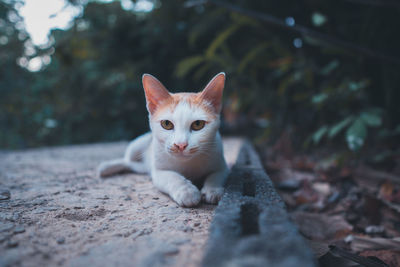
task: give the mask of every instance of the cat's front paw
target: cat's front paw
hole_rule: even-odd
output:
[[[192,207],[198,205],[201,200],[201,196],[200,192],[197,188],[197,187],[192,184],[187,184],[187,185],[180,187],[172,196],[173,199],[181,206],[188,207]]]
[[[203,201],[210,204],[217,204],[221,198],[224,192],[224,188],[222,187],[203,187],[201,191]]]

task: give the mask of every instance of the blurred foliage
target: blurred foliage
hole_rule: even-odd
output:
[[[246,14],[246,10],[256,11],[268,16],[273,15],[288,25],[286,30],[252,18],[251,13],[247,16],[224,12],[225,22],[206,48],[201,53],[184,58],[175,69],[178,77],[192,76],[196,78],[207,76],[219,69],[225,69],[229,74],[228,93],[225,110],[227,122],[239,129],[243,129],[243,123],[248,124],[246,129],[256,127],[260,128],[255,135],[260,143],[280,135],[285,131],[289,131],[296,144],[310,145],[332,140],[347,144],[349,150],[358,151],[367,140],[369,132],[372,144],[383,140],[378,138],[385,132],[391,132],[392,139],[388,143],[393,144],[399,136],[397,130],[399,126],[400,109],[397,103],[400,98],[400,93],[396,88],[400,81],[399,76],[394,74],[400,70],[400,65],[392,62],[381,61],[347,49],[327,43],[325,39],[316,39],[310,36],[295,34],[289,27],[298,24],[331,36],[351,42],[357,46],[370,48],[378,54],[383,52],[390,57],[400,59],[399,40],[392,26],[400,24],[396,18],[400,5],[394,10],[390,4],[380,3],[378,12],[376,7],[367,2],[352,3],[348,1],[331,2],[303,1],[296,2],[284,1],[278,4],[272,1],[234,1],[237,8]],[[189,41],[202,34],[206,35],[215,30],[222,15],[209,13],[207,20],[209,26],[194,28],[189,35]]]
[[[16,25],[21,22],[21,18],[17,14],[16,10],[9,4],[4,3],[0,5],[0,130],[0,145],[4,147],[18,147],[21,139],[25,137],[32,121],[30,118],[30,111],[27,105],[34,100],[23,95],[26,91],[26,86],[32,82],[32,78],[29,72],[24,69],[19,67],[16,63],[17,59],[24,53],[24,41],[28,40],[28,35],[22,31],[16,30]]]
[[[290,132],[294,142],[299,145],[319,144],[326,142],[342,144],[357,152],[366,143],[373,145],[395,145],[400,133],[400,92],[397,87],[400,83],[400,65],[375,59],[328,43],[324,40],[302,35],[274,26],[253,18],[210,5],[184,8],[185,0],[173,1],[156,1],[154,11],[147,13],[123,10],[119,1],[109,3],[70,1],[71,5],[84,5],[83,15],[75,19],[68,31],[52,30],[52,42],[46,47],[35,47],[35,54],[26,55],[26,48],[29,38],[18,25],[20,19],[11,4],[0,4],[0,126],[0,147],[11,148],[128,139],[148,130],[141,75],[146,72],[156,75],[171,91],[199,91],[212,76],[221,71],[227,72],[223,129],[224,133],[247,134],[261,143],[276,139],[284,132]],[[394,58],[400,59],[400,40],[397,36],[399,6],[384,5],[375,6],[370,2],[341,0],[333,2],[308,0],[298,1],[249,1],[237,0],[229,2],[241,8],[252,10],[275,16],[290,25],[299,24],[321,32],[386,54]],[[38,72],[32,73],[19,66],[22,61],[37,57],[51,57],[51,63]],[[16,14],[10,21],[10,11]],[[1,41],[4,35],[7,39],[4,45]]]

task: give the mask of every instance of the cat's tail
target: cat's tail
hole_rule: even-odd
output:
[[[125,172],[146,173],[147,169],[146,165],[142,162],[137,162],[133,161],[129,162],[124,159],[114,159],[116,160],[112,160],[104,162],[99,165],[97,169],[97,176],[100,177],[105,177],[113,175],[118,173]]]

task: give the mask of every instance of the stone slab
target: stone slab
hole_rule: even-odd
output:
[[[99,163],[105,160],[122,157],[127,142],[85,145],[0,152],[0,189],[2,197],[0,201],[0,266],[147,266],[199,266],[203,256],[204,247],[215,206],[203,204],[195,208],[181,208],[167,196],[161,193],[154,188],[148,176],[133,174],[118,175],[108,179],[99,179],[95,177],[95,169]],[[241,144],[241,139],[224,139],[225,155],[230,166],[235,163]]]

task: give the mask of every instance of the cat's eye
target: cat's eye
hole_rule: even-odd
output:
[[[174,127],[173,123],[171,121],[167,120],[163,120],[161,121],[161,125],[164,129],[168,130],[172,130]]]
[[[197,131],[202,129],[202,127],[203,129],[205,125],[205,121],[203,120],[198,120],[194,121],[191,125],[191,130]]]

